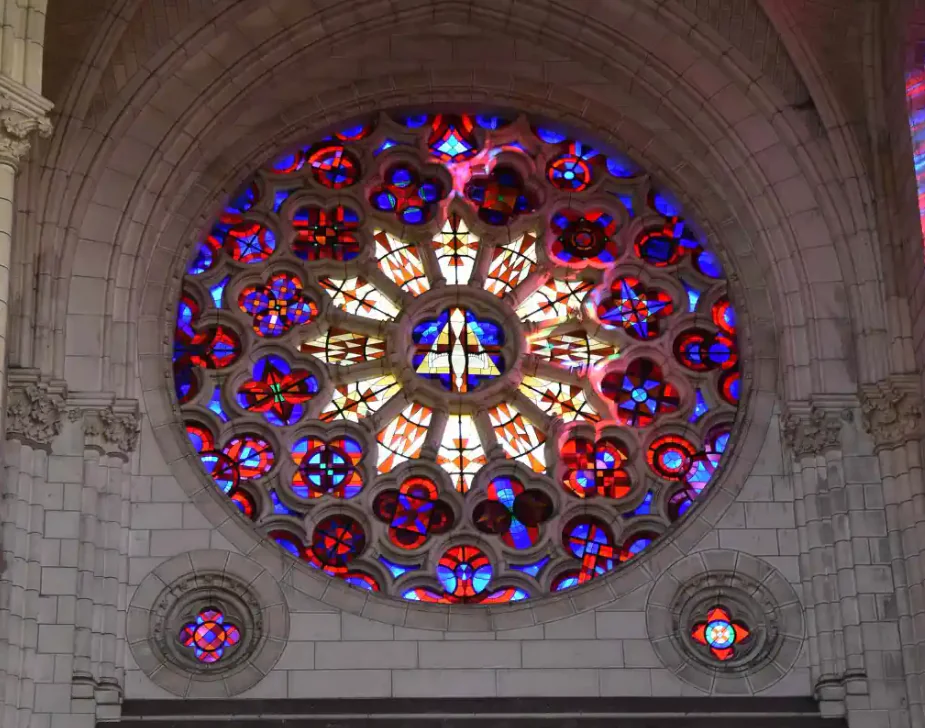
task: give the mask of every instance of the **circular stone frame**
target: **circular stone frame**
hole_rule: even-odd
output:
[[[647,632],[659,660],[679,679],[705,692],[723,694],[756,694],[769,688],[791,670],[802,650],[805,626],[802,606],[794,589],[781,573],[760,559],[743,553],[716,549],[693,554],[676,562],[658,579],[649,595],[646,611]],[[742,654],[727,661],[711,660],[690,635],[695,622],[704,620],[707,609],[719,605],[732,609],[733,617],[743,618],[751,634],[750,644]]]
[[[745,391],[731,435],[736,444],[717,473],[709,493],[692,513],[673,529],[672,538],[661,539],[636,561],[582,588],[514,604],[489,606],[418,604],[360,591],[314,570],[281,553],[277,545],[242,521],[233,505],[216,490],[190,448],[184,432],[183,417],[172,390],[170,364],[176,306],[190,243],[178,248],[174,263],[175,273],[155,294],[161,303],[140,321],[141,356],[145,361],[141,373],[146,409],[156,440],[177,481],[217,531],[243,553],[254,554],[295,589],[332,607],[389,624],[422,629],[461,631],[485,631],[513,629],[554,621],[611,603],[626,593],[653,583],[666,568],[692,550],[712,530],[741,489],[761,451],[772,419],[778,379],[773,330],[760,313],[768,305],[763,291],[750,296],[732,261],[742,259],[737,247],[748,238],[744,228],[724,224],[735,215],[729,206],[717,211],[715,200],[702,198],[696,190],[672,189],[673,194],[714,243],[714,249],[729,274],[728,286],[736,304]],[[184,240],[190,241],[213,216],[217,200],[226,198],[239,182],[242,169],[251,168],[280,149],[330,131],[332,118],[356,117],[356,107],[347,101],[318,113],[304,115],[255,152],[261,157],[225,170],[224,178],[212,180],[198,214],[190,216]],[[541,100],[513,94],[495,93],[494,102],[553,119],[566,118],[573,133],[591,138],[608,139],[613,135],[606,125],[578,118],[572,106],[545,98]],[[471,95],[443,87],[404,93],[397,99],[388,94],[368,100],[371,107],[384,110],[460,103],[472,107]],[[652,141],[648,167],[660,179],[672,179],[669,169],[657,160],[672,157],[668,144]],[[753,322],[749,304],[751,299],[760,310]]]
[[[278,661],[288,640],[289,630],[288,606],[278,582],[260,565],[240,555],[220,550],[190,552],[176,556],[161,564],[145,577],[133,596],[127,616],[127,641],[133,656],[140,669],[157,685],[169,692],[185,698],[236,697],[262,680]],[[194,611],[207,605],[217,607],[230,616],[240,632],[240,641],[226,656],[212,664],[199,663],[178,644],[179,631]]]

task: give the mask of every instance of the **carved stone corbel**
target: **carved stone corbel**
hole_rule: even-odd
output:
[[[85,447],[95,449],[108,455],[120,456],[128,459],[137,447],[141,429],[141,423],[137,402],[133,400],[120,400],[104,395],[74,394],[68,402],[78,405],[69,409],[68,416],[71,421],[81,421],[85,440]]]
[[[15,168],[28,153],[31,147],[31,136],[35,133],[43,137],[50,137],[53,127],[47,115],[54,105],[39,94],[0,74],[0,163],[6,163]]]
[[[781,429],[785,443],[795,456],[822,455],[826,452],[841,448],[842,424],[851,420],[851,409],[828,410],[818,406],[812,406],[807,412],[790,411],[781,417]]]
[[[922,396],[916,378],[911,377],[893,377],[873,385],[864,385],[861,390],[861,409],[865,431],[871,435],[877,449],[900,447],[907,441],[920,439],[924,435],[922,426],[923,412]]]
[[[66,385],[62,382],[42,380],[37,370],[21,370],[11,369],[8,376],[9,391],[6,415],[6,439],[19,439],[38,447],[48,448],[60,432],[66,394]]]

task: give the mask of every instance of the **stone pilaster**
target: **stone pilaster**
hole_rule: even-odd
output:
[[[882,478],[891,568],[894,584],[902,652],[903,671],[905,675],[911,725],[915,728],[925,725],[925,615],[925,479],[922,467],[923,403],[916,375],[892,377],[888,380],[862,388],[861,410],[865,429],[872,439],[879,461]]]
[[[68,419],[80,423],[84,438],[84,468],[78,548],[77,604],[74,635],[74,658],[71,695],[73,712],[94,713],[99,720],[117,716],[123,688],[127,597],[130,500],[130,459],[138,444],[140,425],[137,403],[133,400],[119,400],[106,395],[79,394],[70,396]]]
[[[858,609],[850,515],[851,503],[845,488],[842,439],[844,430],[853,420],[852,401],[815,403],[792,403],[782,421],[783,438],[790,451],[795,497],[795,507],[800,545],[800,564],[809,636],[810,663],[815,692],[824,713],[831,715],[845,714],[848,692],[866,693],[866,673]]]
[[[2,571],[0,575],[0,711],[0,726],[30,726],[35,689],[33,671],[37,661],[36,651],[40,609],[39,604],[42,579],[42,544],[45,521],[45,509],[42,490],[47,479],[48,459],[52,444],[61,431],[66,395],[65,383],[45,380],[34,370],[11,370],[8,377],[9,395],[6,414],[7,434],[3,449],[3,477],[0,486],[0,551],[2,555]]]

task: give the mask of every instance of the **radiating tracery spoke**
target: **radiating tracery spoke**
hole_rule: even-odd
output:
[[[644,550],[694,507],[721,472],[743,380],[736,319],[721,264],[669,193],[656,188],[632,159],[573,138],[555,126],[510,114],[441,114],[425,111],[371,116],[286,153],[247,180],[195,242],[177,311],[172,370],[190,441],[208,477],[244,517],[293,557],[357,588],[437,604],[501,604],[568,589],[605,576]],[[719,607],[689,637],[718,661],[747,648],[746,628]]]

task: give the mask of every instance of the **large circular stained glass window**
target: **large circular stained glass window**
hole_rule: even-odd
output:
[[[484,604],[516,601],[580,586],[636,558],[698,503],[723,458],[740,394],[736,323],[720,262],[668,194],[655,188],[634,163],[523,116],[453,115],[422,112],[369,118],[274,160],[246,183],[199,242],[186,270],[176,324],[173,379],[190,441],[215,485],[262,533],[296,558],[356,587],[423,602]]]

